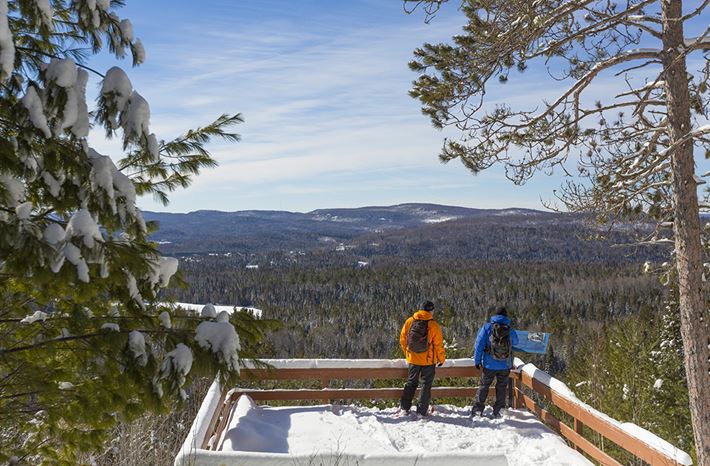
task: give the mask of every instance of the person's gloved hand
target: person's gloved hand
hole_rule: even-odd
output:
[[[479,370],[479,372],[482,368],[482,364],[478,363],[480,364],[475,364],[475,368]]]

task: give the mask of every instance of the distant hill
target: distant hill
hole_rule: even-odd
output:
[[[248,211],[226,212],[204,210],[184,214],[144,212],[146,220],[159,222],[160,229],[153,237],[164,253],[178,255],[235,253],[245,257],[273,255],[277,253],[332,251],[357,257],[365,261],[376,256],[463,258],[490,260],[567,261],[638,261],[655,257],[659,251],[611,248],[612,244],[632,243],[635,234],[648,228],[644,225],[625,225],[621,231],[615,231],[603,242],[585,240],[604,231],[578,214],[553,213],[521,208],[499,209],[478,209],[430,204],[402,204],[393,206],[379,206],[343,209],[321,209],[306,213],[278,211]]]

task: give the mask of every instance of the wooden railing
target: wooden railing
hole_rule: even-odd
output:
[[[569,441],[575,448],[603,465],[622,465],[584,436],[585,431],[596,432],[638,458],[651,465],[678,466],[686,463],[679,462],[673,453],[664,451],[623,429],[619,423],[553,388],[544,380],[550,380],[548,375],[536,369],[543,377],[537,377],[520,368],[512,371],[508,393],[510,406],[515,409],[526,409],[533,413],[543,422]],[[202,449],[209,450],[220,448],[213,439],[219,439],[229,422],[233,408],[240,395],[247,394],[256,401],[281,400],[318,400],[327,403],[333,400],[380,399],[397,399],[401,397],[403,387],[383,388],[330,388],[330,381],[335,380],[347,381],[358,380],[407,379],[407,369],[403,367],[274,368],[268,369],[242,369],[242,378],[258,380],[320,380],[321,389],[273,389],[265,390],[236,388],[222,394],[217,408],[213,414],[207,432],[202,442]],[[472,378],[480,376],[480,372],[472,365],[461,365],[439,367],[436,371],[436,378]],[[468,386],[447,387],[437,386],[432,387],[432,398],[473,398],[478,387]],[[546,400],[570,417],[572,425],[567,425],[536,402],[534,398]],[[489,394],[494,396],[492,387]]]

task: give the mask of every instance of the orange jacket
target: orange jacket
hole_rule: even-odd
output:
[[[445,351],[443,345],[443,338],[441,329],[438,323],[434,321],[431,313],[424,310],[417,310],[412,317],[408,318],[401,330],[400,337],[400,343],[406,359],[408,363],[418,365],[432,365],[438,362],[443,364],[445,361]],[[407,335],[412,324],[415,319],[420,320],[429,320],[427,336],[429,342],[427,351],[424,353],[412,353],[407,350]]]

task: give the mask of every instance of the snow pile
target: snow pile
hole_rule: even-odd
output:
[[[29,220],[33,206],[32,202],[28,201],[19,205],[15,209],[16,216],[20,220]]]
[[[43,103],[34,86],[30,85],[27,89],[25,96],[22,99],[23,106],[28,110],[31,122],[38,129],[42,131],[45,137],[50,138],[51,134],[44,111]]]
[[[134,59],[135,64],[142,64],[145,60],[145,49],[140,39],[136,39],[134,43],[132,44],[132,48]]]
[[[154,286],[157,284],[161,287],[167,287],[171,278],[177,271],[179,264],[178,258],[170,257],[160,257],[157,262],[152,263],[152,275],[150,279]]]
[[[184,384],[186,376],[191,369],[193,359],[192,350],[182,343],[178,343],[176,347],[166,355],[161,366],[159,379],[163,379],[172,374],[177,378],[177,385],[181,387]],[[180,390],[180,396],[185,400],[186,394],[182,388]],[[162,390],[157,386],[159,396],[162,396]]]
[[[244,453],[249,464],[265,464],[267,459],[281,459],[284,465],[305,458],[327,459],[343,459],[346,464],[416,464],[546,465],[591,465],[583,456],[566,445],[563,439],[547,428],[530,413],[518,411],[506,411],[502,419],[494,420],[483,418],[472,420],[468,418],[469,407],[464,408],[438,404],[434,413],[425,419],[397,415],[395,407],[385,409],[327,405],[303,407],[259,407],[247,396],[243,395],[238,401],[222,437],[217,445],[219,451]]]
[[[40,13],[42,23],[51,30],[53,29],[53,10],[48,0],[35,0],[35,4]]]
[[[128,344],[128,350],[131,354],[138,365],[144,367],[147,363],[147,358],[145,342],[145,338],[143,334],[136,330],[134,330],[129,333]]]
[[[56,245],[65,238],[66,232],[62,226],[56,223],[51,223],[47,225],[43,234],[43,237],[46,242],[51,245]]]
[[[218,360],[226,365],[229,370],[239,372],[238,352],[240,348],[240,344],[239,337],[234,327],[228,322],[214,322],[206,321],[199,324],[196,330],[195,339],[202,348],[210,350],[218,356]]]
[[[80,209],[73,214],[69,221],[65,230],[65,241],[75,237],[79,237],[83,240],[83,244],[88,248],[93,248],[95,245],[94,241],[104,241],[98,225],[87,209]]]
[[[80,69],[77,74],[77,78],[75,83],[71,90],[72,94],[76,98],[72,102],[74,106],[71,114],[75,116],[73,121],[65,115],[64,127],[70,127],[73,134],[78,138],[85,138],[89,135],[90,125],[87,103],[86,102],[86,87],[89,76],[87,71]],[[70,107],[68,102],[65,111]]]
[[[110,157],[104,156],[92,149],[89,150],[90,162],[92,167],[90,173],[90,180],[93,191],[97,191],[101,188],[109,199],[114,199],[115,195],[113,174],[117,169]],[[115,213],[115,202],[112,207],[112,209]]]
[[[118,127],[118,122],[116,118],[118,114],[126,109],[130,97],[133,90],[131,82],[126,73],[120,67],[114,66],[107,71],[102,84],[101,93],[103,97],[113,110],[110,120],[111,124],[114,129]]]
[[[25,194],[25,187],[22,182],[14,177],[2,174],[0,177],[0,184],[2,184],[6,199],[7,204],[13,207],[19,205]]]
[[[159,318],[160,324],[161,326],[167,329],[171,329],[172,327],[170,316],[168,312],[164,311],[162,312],[161,312],[158,318]]]
[[[119,28],[125,40],[129,42],[133,41],[134,36],[133,33],[133,28],[130,19],[122,19],[119,24]]]
[[[63,89],[66,94],[66,98],[61,108],[47,110],[54,116],[53,111],[59,110],[63,118],[55,123],[54,134],[58,136],[64,129],[71,128],[72,133],[79,138],[85,138],[88,134],[90,125],[86,99],[86,85],[88,81],[88,72],[78,68],[72,59],[52,59],[46,69],[45,75],[47,82]]]
[[[9,28],[8,15],[8,7],[7,0],[0,0],[0,81],[4,81],[11,75],[14,68],[15,50],[12,34]]]
[[[146,139],[149,135],[149,127],[150,111],[148,102],[137,92],[133,91],[129,100],[128,106],[121,116],[121,123],[127,138],[139,138],[145,134]]]
[[[133,88],[131,81],[123,70],[118,67],[112,67],[106,74],[102,84],[101,94],[107,106],[107,117],[112,128],[116,129],[120,125],[124,131],[124,140],[139,140],[144,139],[148,145],[152,155],[157,146],[157,139],[153,135],[151,141],[151,134],[149,130],[150,110],[148,102]],[[132,35],[132,28],[129,23],[122,23],[120,27],[127,29],[123,32],[128,32]],[[141,43],[138,48],[138,54],[144,54]]]
[[[127,213],[136,218],[145,230],[144,224],[140,215],[135,206],[137,196],[134,183],[126,175],[119,171],[113,162],[110,157],[102,155],[92,149],[89,149],[90,162],[92,166],[90,174],[91,185],[94,190],[102,189],[106,195],[108,205],[114,213],[118,213],[122,221],[124,221]],[[124,202],[121,204],[116,204],[119,199]]]
[[[33,323],[39,321],[45,321],[50,316],[46,313],[41,311],[36,311],[31,315],[29,315],[23,318],[20,322],[23,323]]]
[[[52,58],[46,70],[46,78],[51,81],[54,81],[55,84],[60,87],[67,88],[72,87],[75,83],[78,76],[78,71],[75,62],[70,58],[60,59]]]
[[[100,328],[103,330],[111,331],[120,332],[120,327],[118,324],[114,323],[103,323]]]
[[[55,273],[60,270],[64,262],[64,258],[76,266],[78,279],[86,283],[90,282],[88,265],[85,260],[81,255],[80,249],[72,243],[66,243],[62,252],[65,253],[53,264],[52,269]]]
[[[50,193],[54,197],[59,197],[61,190],[61,182],[55,178],[50,172],[46,171],[42,173],[42,178],[44,181],[46,186]]]
[[[147,138],[147,146],[148,150],[152,157],[152,160],[157,161],[160,157],[159,150],[160,146],[158,142],[157,137],[154,133],[150,133]]]
[[[127,284],[127,289],[132,299],[142,307],[146,306],[145,305],[142,296],[138,287],[137,282],[135,278],[131,273],[127,272],[126,274]]]
[[[208,303],[202,308],[201,313],[201,317],[206,318],[215,318],[217,314],[214,305],[210,303]]]

